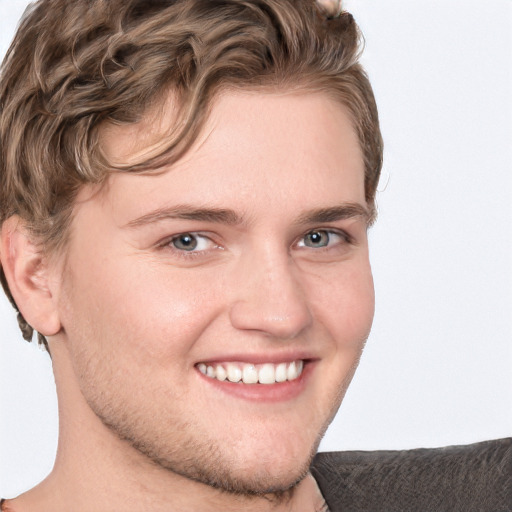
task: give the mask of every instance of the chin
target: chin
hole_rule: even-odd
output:
[[[273,436],[267,433],[258,439],[250,441],[246,439],[246,446],[240,445],[230,453],[224,453],[216,467],[202,468],[207,470],[199,481],[235,494],[252,495],[281,495],[294,488],[308,474],[310,465],[319,445],[321,436],[315,436],[312,440],[296,434],[285,437]]]
[[[294,461],[290,464],[280,464],[277,469],[274,465],[256,461],[238,470],[233,467],[216,468],[213,472],[205,472],[194,480],[232,494],[250,496],[275,495],[283,495],[290,491],[305,478],[309,471],[310,459],[306,460]]]
[[[292,490],[308,473],[311,462],[317,450],[321,435],[308,439],[307,435],[289,432],[287,436],[271,434],[267,431],[253,432],[253,436],[248,432],[235,442],[206,442],[195,439],[184,440],[171,453],[162,446],[157,446],[145,443],[131,443],[136,449],[161,467],[181,476],[227,493],[246,496],[283,495]]]

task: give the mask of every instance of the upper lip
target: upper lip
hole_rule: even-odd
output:
[[[291,352],[269,352],[253,353],[232,353],[224,355],[217,355],[198,360],[196,364],[203,363],[210,364],[236,362],[252,364],[260,364],[271,363],[275,364],[284,363],[301,360],[308,361],[319,359],[319,357],[314,355],[310,352],[297,351]]]

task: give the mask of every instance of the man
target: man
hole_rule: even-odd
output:
[[[358,362],[373,317],[373,291],[366,232],[373,218],[375,189],[381,165],[382,147],[374,99],[367,78],[357,62],[358,30],[351,16],[330,11],[310,1],[277,1],[83,2],[44,0],[35,5],[23,20],[3,70],[1,90],[2,276],[6,290],[17,310],[24,337],[30,340],[34,329],[52,357],[61,413],[59,445],[55,467],[45,482],[18,498],[4,503],[5,510],[50,510],[321,510],[326,506],[309,468],[323,433],[336,412]]]
[[[45,0],[27,15],[3,70],[0,101],[2,263],[4,287],[17,308],[24,338],[32,339],[34,329],[51,354],[59,398],[60,434],[56,464],[48,478],[26,494],[3,503],[4,510],[100,511],[143,510],[326,510],[339,510],[332,493],[323,496],[309,471],[319,440],[336,411],[356,367],[373,317],[373,293],[366,232],[374,216],[374,196],[383,154],[375,105],[368,81],[357,62],[358,34],[352,18],[309,1],[240,1],[122,2]],[[311,469],[320,483],[319,464]]]

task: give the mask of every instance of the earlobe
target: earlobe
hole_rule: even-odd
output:
[[[51,289],[50,270],[39,245],[35,242],[26,229],[25,223],[19,216],[12,216],[2,224],[0,254],[2,267],[12,295],[20,312],[28,323],[32,327],[44,336],[51,336],[57,334],[60,330],[60,323],[56,301]]]

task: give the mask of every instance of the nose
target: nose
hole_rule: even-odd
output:
[[[243,259],[233,277],[234,298],[230,310],[230,321],[236,329],[257,331],[278,339],[292,339],[297,336],[311,324],[312,318],[306,292],[300,278],[300,273],[288,255],[275,256],[267,251],[266,255],[263,251],[259,254],[254,254],[249,258]]]

